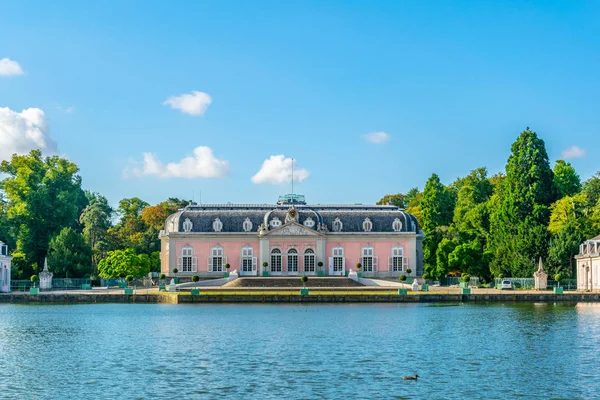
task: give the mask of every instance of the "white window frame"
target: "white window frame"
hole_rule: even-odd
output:
[[[363,222],[362,226],[364,231],[367,232],[371,232],[373,228],[373,224],[371,220],[367,216]]]
[[[274,273],[281,273],[282,271],[282,253],[280,249],[278,248],[273,248],[270,253],[270,257],[271,265],[270,263],[271,272]]]
[[[377,272],[377,258],[374,253],[374,249],[372,245],[367,245],[362,248],[361,253],[362,254],[361,261],[362,268],[363,272]]]
[[[392,228],[394,232],[400,232],[402,229],[403,224],[399,218],[396,218],[392,223]]]
[[[194,250],[192,246],[186,245],[181,248],[181,255],[178,261],[178,268],[182,273],[195,272],[197,271],[197,259],[194,255]]]
[[[307,217],[303,224],[307,227],[309,228],[313,228],[315,226],[315,222],[314,221],[311,217]]]
[[[223,224],[219,218],[216,218],[213,222],[212,227],[213,225],[213,230],[216,232],[221,232],[223,228]]]
[[[286,260],[287,262],[286,269],[287,267],[287,272],[290,273],[295,274],[299,272],[299,255],[297,249],[293,248],[288,249]]]
[[[240,271],[245,273],[254,272],[256,271],[256,257],[254,257],[254,251],[253,247],[249,246],[245,246],[241,248],[240,267]]]
[[[332,231],[335,232],[341,232],[343,229],[343,225],[342,221],[338,218],[336,218],[332,223]]]
[[[189,218],[186,218],[184,222],[183,223],[183,228],[184,232],[191,232],[193,228],[193,224]]]
[[[304,255],[303,266],[304,272],[310,273],[316,271],[315,254],[313,249],[312,248],[308,248],[304,251]]]
[[[331,264],[333,272],[336,273],[342,272],[344,269],[345,261],[344,252],[344,248],[340,246],[332,248],[332,251]]]
[[[208,258],[209,272],[225,272],[225,264],[227,263],[227,259],[224,255],[224,248],[221,246],[212,246],[211,249],[211,257]]]
[[[402,246],[394,246],[391,250],[391,255],[388,262],[388,270],[391,272],[405,272],[406,268],[404,260],[404,250]]]
[[[281,220],[277,217],[274,217],[269,223],[270,227],[272,228],[276,228],[282,225],[282,224]]]
[[[243,229],[245,232],[249,232],[252,231],[253,225],[249,218],[246,218],[243,223]]]

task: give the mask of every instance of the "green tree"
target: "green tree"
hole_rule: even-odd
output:
[[[107,232],[111,225],[111,220],[113,211],[105,197],[97,193],[87,192],[86,195],[89,202],[79,218],[83,226],[83,233],[88,244],[92,250],[91,257],[91,264],[95,273],[98,261],[106,256],[106,252],[108,248],[107,236]]]
[[[1,188],[5,195],[6,201],[6,216],[16,235],[16,251],[25,255],[26,268],[23,272],[25,276],[29,276],[41,267],[47,254],[50,239],[55,236],[65,227],[76,227],[85,197],[81,188],[81,179],[78,174],[78,167],[68,160],[55,156],[43,158],[40,150],[34,150],[26,155],[15,155],[8,161],[3,161],[0,165],[0,172],[7,175],[0,183]]]
[[[510,273],[514,276],[531,276],[534,271],[536,261],[541,255],[544,259],[547,253],[550,236],[547,227],[550,214],[549,207],[556,198],[552,171],[550,167],[544,143],[535,132],[526,129],[513,144],[506,168],[506,176],[498,203],[492,210],[491,218],[491,239],[494,256],[490,267],[494,275]]]
[[[580,230],[572,222],[564,226],[555,234],[551,237],[549,248],[547,261],[546,263],[548,272],[551,276],[557,273],[561,273],[565,276],[574,276],[574,256],[579,253],[579,246],[586,238],[585,234]]]
[[[81,278],[92,272],[91,265],[91,249],[82,234],[77,232],[72,227],[66,227],[61,230],[59,234],[50,241],[48,256],[49,269],[55,273],[55,277],[68,277]]]
[[[98,266],[99,276],[102,278],[116,278],[123,276],[131,275],[138,278],[146,275],[150,272],[151,264],[149,255],[137,255],[133,249],[126,249],[122,250],[109,251],[107,257],[99,262]]]
[[[396,194],[390,194],[386,195],[375,204],[380,205],[384,205],[389,204],[394,205],[401,208],[406,208],[407,204],[407,202],[405,202],[405,198],[404,194],[398,193]]]
[[[441,183],[439,178],[435,173],[426,182],[420,207],[421,209],[421,226],[425,236],[423,243],[423,253],[425,268],[430,274],[437,276],[437,248],[443,237],[443,229],[440,227],[447,227],[452,220],[453,208],[454,210],[453,196],[447,188]]]
[[[561,198],[567,196],[572,196],[576,194],[581,190],[582,186],[580,178],[571,164],[562,160],[557,160],[553,171],[554,173],[554,184],[558,192],[558,197]]]

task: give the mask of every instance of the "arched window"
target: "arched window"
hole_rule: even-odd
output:
[[[276,217],[274,217],[270,222],[270,226],[273,228],[279,227],[282,224],[280,219]]]
[[[188,218],[187,217],[183,223],[183,228],[184,232],[191,232],[193,225],[190,219]]]
[[[297,273],[298,271],[298,253],[296,249],[294,248],[290,248],[289,250],[288,248],[287,261],[287,269],[288,273]]]
[[[243,246],[241,253],[241,263],[240,268],[242,272],[251,272],[256,270],[256,259],[253,255],[253,248],[250,246]]]
[[[223,223],[221,222],[219,218],[216,218],[213,222],[213,230],[216,232],[221,232],[221,231],[223,227]]]
[[[190,246],[184,246],[181,250],[181,256],[178,263],[179,265],[179,269],[183,272],[195,272],[197,265],[196,261],[196,257],[194,257],[194,249]]]
[[[282,271],[282,259],[281,252],[278,248],[274,248],[271,252],[271,272],[277,273],[281,273]]]
[[[375,263],[374,250],[372,246],[369,245],[362,248],[362,260],[361,262],[362,266],[362,270],[365,272],[372,272],[374,271]]]
[[[396,218],[393,222],[392,227],[395,232],[400,232],[402,229],[402,223],[399,218]]]
[[[307,248],[304,253],[304,272],[315,272],[315,257],[313,249],[309,248]]]
[[[363,222],[363,229],[365,232],[369,232],[372,230],[373,226],[372,222],[371,222],[370,218],[365,218],[365,220]]]
[[[389,266],[389,270],[394,272],[398,272],[405,271],[404,265],[403,248],[400,246],[396,246],[392,248],[392,253],[390,259]]]
[[[332,230],[335,232],[341,232],[343,228],[343,225],[340,219],[338,218],[337,218],[333,221],[332,226]]]
[[[243,223],[243,230],[246,232],[250,232],[252,229],[253,225],[249,218],[246,218]]]
[[[215,246],[211,248],[211,257],[208,258],[209,271],[214,272],[224,272],[224,266],[226,263],[226,257],[224,257],[224,251],[223,247],[219,246]]]

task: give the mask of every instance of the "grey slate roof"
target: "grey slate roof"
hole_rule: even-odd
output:
[[[192,232],[214,232],[213,223],[215,219],[219,218],[223,225],[221,232],[230,233],[243,233],[243,222],[248,218],[252,223],[252,232],[257,232],[259,227],[263,222],[268,223],[277,216],[283,225],[290,205],[250,204],[216,204],[214,205],[191,205],[168,217],[165,226],[166,232],[184,232],[183,225],[184,221],[189,218],[193,225]],[[333,233],[333,222],[336,218],[340,219],[343,225],[341,233],[363,233],[363,221],[368,217],[373,225],[371,232],[394,232],[392,225],[397,217],[402,223],[401,232],[410,232],[419,233],[420,229],[416,217],[395,206],[380,205],[294,205],[301,225],[309,216],[315,223],[314,228],[316,231],[318,223],[326,223],[329,233]]]

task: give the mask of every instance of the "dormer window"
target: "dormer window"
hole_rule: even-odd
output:
[[[281,226],[282,224],[281,220],[279,218],[275,217],[270,222],[270,224],[271,228],[275,228]]]
[[[372,222],[371,222],[370,218],[365,218],[365,220],[363,222],[363,229],[365,232],[369,232],[372,230],[373,226]]]
[[[343,227],[343,225],[340,219],[338,218],[337,218],[333,221],[332,226],[332,230],[335,232],[341,232]]]
[[[223,227],[223,223],[221,222],[219,218],[216,218],[213,222],[213,230],[216,232],[221,232],[221,231]]]
[[[310,217],[308,217],[304,222],[304,226],[309,227],[307,228],[312,228],[316,225],[315,224],[314,220]]]
[[[183,223],[183,228],[184,232],[191,232],[193,225],[190,219],[188,218],[187,217]]]
[[[246,232],[250,232],[252,229],[253,225],[249,218],[246,218],[243,223],[243,230]]]
[[[393,222],[392,227],[395,232],[400,232],[402,229],[402,223],[399,218],[396,218]]]

